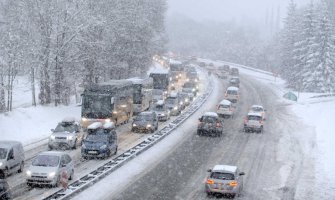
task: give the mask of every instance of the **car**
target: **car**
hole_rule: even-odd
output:
[[[179,104],[182,110],[184,110],[186,107],[187,106],[190,104],[189,96],[188,93],[182,92],[178,92]]]
[[[230,75],[234,76],[238,76],[239,75],[239,71],[238,68],[236,68],[232,67],[230,70]]]
[[[223,99],[218,105],[217,110],[217,114],[221,117],[225,117],[227,116],[232,118],[234,114],[235,110],[235,108],[231,102],[229,100]]]
[[[266,109],[262,108],[264,107],[260,105],[252,105],[250,108],[249,112],[258,113],[260,113],[262,116],[263,120],[265,120],[265,113]]]
[[[220,118],[219,117],[217,113],[211,112],[206,112],[199,118],[199,122],[197,130],[197,134],[200,135],[206,135],[213,136],[211,135],[218,136],[222,136],[224,127],[223,122],[224,121]]]
[[[236,103],[239,99],[239,88],[233,86],[229,86],[231,87],[228,87],[225,93],[225,99],[226,99],[232,102],[232,103]]]
[[[10,188],[5,178],[4,180],[4,177],[0,177],[0,199],[3,200],[7,200],[12,198],[12,194],[11,193]],[[5,174],[1,175],[4,176],[4,175]]]
[[[51,129],[52,133],[49,139],[48,146],[49,150],[58,149],[60,149],[59,148],[64,150],[69,149],[76,149],[78,145],[79,146],[80,146],[85,135],[83,130],[78,122],[76,122],[74,118],[65,118],[59,123],[58,124],[55,129]]]
[[[216,165],[211,169],[210,169],[206,171],[210,173],[209,174],[206,179],[205,188],[205,192],[209,195],[219,194],[234,198],[235,196],[239,196],[241,193],[243,189],[243,177],[246,173],[240,171],[236,166],[226,165]]]
[[[156,102],[153,107],[152,109],[155,113],[156,112],[158,119],[158,121],[166,121],[170,119],[170,111],[167,107],[164,101],[163,100],[159,100],[161,101]]]
[[[165,103],[167,107],[170,111],[170,115],[172,116],[176,116],[180,114],[182,110],[182,107],[180,105],[180,101],[178,97],[178,94],[175,92],[173,92],[166,98]]]
[[[69,154],[65,152],[55,151],[47,151],[38,154],[33,160],[26,172],[26,180],[28,186],[39,185],[49,185],[54,187],[58,186],[60,182],[60,178],[61,174],[65,171],[69,178],[69,180],[72,180],[74,173],[74,163]]]
[[[134,132],[151,132],[151,133],[155,132],[158,128],[158,118],[156,112],[152,111],[146,111],[138,114],[134,119],[132,123],[132,126],[131,131]]]
[[[244,121],[244,132],[252,132],[257,131],[255,132],[262,133],[263,131],[264,121],[261,113],[257,112],[249,112],[245,118]]]
[[[229,85],[232,86],[238,87],[238,89],[240,85],[240,81],[239,77],[231,77],[229,81]]]
[[[116,155],[118,150],[118,139],[117,134],[115,130],[115,126],[113,122],[106,122],[103,124],[100,122],[96,122],[88,126],[88,133],[83,142],[81,150],[81,154],[82,158],[86,159],[91,158],[107,158],[113,155]]]
[[[198,91],[199,91],[199,88],[197,83],[193,82],[188,82],[184,83],[184,84],[182,88],[182,92],[191,93],[193,93],[194,96],[196,96]]]
[[[19,173],[23,171],[25,160],[25,155],[22,143],[17,141],[0,141],[0,173],[4,175],[5,177],[9,176],[9,175],[17,172]]]

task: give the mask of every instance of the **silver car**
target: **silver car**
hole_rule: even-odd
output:
[[[233,197],[238,196],[240,195],[243,188],[243,178],[244,172],[240,172],[238,168],[236,166],[224,165],[215,165],[213,169],[209,169],[208,172],[210,173],[206,179],[205,188],[207,195],[211,195],[220,194],[225,195],[229,197]]]
[[[84,137],[84,133],[78,122],[71,118],[67,119],[64,119],[62,122],[58,123],[57,127],[55,129],[51,129],[52,133],[49,139],[48,146],[49,150],[60,148],[65,150],[70,148],[75,149],[79,144],[80,146]]]
[[[39,154],[33,159],[32,163],[26,172],[26,177],[27,185],[30,186],[37,184],[38,185],[45,185],[58,186],[60,179],[61,174],[64,170],[66,172],[70,181],[73,177],[74,173],[74,164],[70,156],[64,152],[48,151]]]

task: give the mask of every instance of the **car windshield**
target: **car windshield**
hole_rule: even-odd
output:
[[[194,88],[195,86],[195,84],[191,82],[188,82],[184,84],[183,87],[184,88]]]
[[[237,95],[237,91],[235,90],[227,90],[227,94],[232,95]]]
[[[55,129],[54,133],[55,132],[75,132],[75,125],[72,123],[59,123]]]
[[[224,180],[234,180],[234,174],[229,173],[217,172],[212,172],[210,176],[210,178]]]
[[[134,120],[135,121],[149,121],[153,119],[153,116],[148,114],[145,114],[141,115],[141,114],[137,116]]]
[[[8,153],[7,149],[3,148],[0,148],[0,159],[6,159],[7,155],[7,151]]]
[[[95,130],[90,130],[88,131],[88,135],[86,137],[86,142],[99,141],[106,141],[108,137],[109,133],[110,135],[110,130],[108,129],[93,129]]]
[[[156,111],[164,111],[165,110],[165,106],[163,105],[156,105],[153,110]]]
[[[256,112],[262,112],[264,110],[260,107],[253,107],[252,110]]]
[[[261,117],[260,116],[250,115],[248,116],[248,120],[260,121],[261,119]]]
[[[201,118],[201,122],[210,123],[215,123],[217,120],[217,118],[212,116],[204,116]]]
[[[154,90],[152,91],[153,95],[162,95],[163,93],[163,91],[161,90]]]
[[[175,104],[177,101],[177,99],[175,98],[168,98],[165,100],[166,104]]]
[[[219,108],[230,108],[230,106],[228,105],[220,105]]]
[[[32,165],[32,166],[36,166],[51,167],[57,167],[59,163],[59,156],[53,155],[39,155],[33,160]]]

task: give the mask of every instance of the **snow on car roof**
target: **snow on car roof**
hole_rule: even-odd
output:
[[[169,70],[168,69],[156,67],[157,68],[153,68],[149,70],[148,74],[169,74]]]
[[[115,128],[115,126],[113,122],[106,122],[103,126],[104,129],[110,129]]]
[[[158,100],[156,103],[156,105],[164,105],[164,100]]]
[[[75,118],[73,117],[67,117],[63,119],[62,122],[67,123],[74,123],[75,122]]]
[[[64,152],[58,151],[44,151],[46,152],[42,152],[38,155],[53,155],[60,156],[67,153]]]
[[[176,92],[171,92],[169,96],[172,97],[177,97],[178,93]]]
[[[250,112],[246,115],[251,116],[257,116],[262,117],[262,114],[257,112]]]
[[[218,117],[217,113],[213,112],[207,112],[202,115],[204,116],[217,117]]]
[[[233,90],[238,91],[239,89],[239,88],[232,86],[231,86],[226,89],[228,90]]]
[[[170,61],[170,64],[182,64],[182,62],[176,60],[170,59],[169,63]]]
[[[259,105],[252,105],[251,108],[263,108],[263,106]]]
[[[231,105],[231,102],[228,100],[225,99],[223,100],[218,104],[225,105]]]
[[[96,129],[102,127],[102,123],[100,122],[95,122],[93,123],[86,128],[88,129]]]
[[[224,165],[215,165],[212,171],[221,171],[234,173],[236,172],[237,168],[236,166]]]

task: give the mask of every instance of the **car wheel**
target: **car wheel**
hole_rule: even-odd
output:
[[[75,170],[72,170],[70,175],[69,180],[72,180],[73,179],[74,171]]]
[[[118,146],[116,146],[114,153],[114,155],[116,155],[118,150]]]
[[[23,171],[24,167],[24,162],[21,162],[20,167],[18,171],[18,173],[21,173]]]

